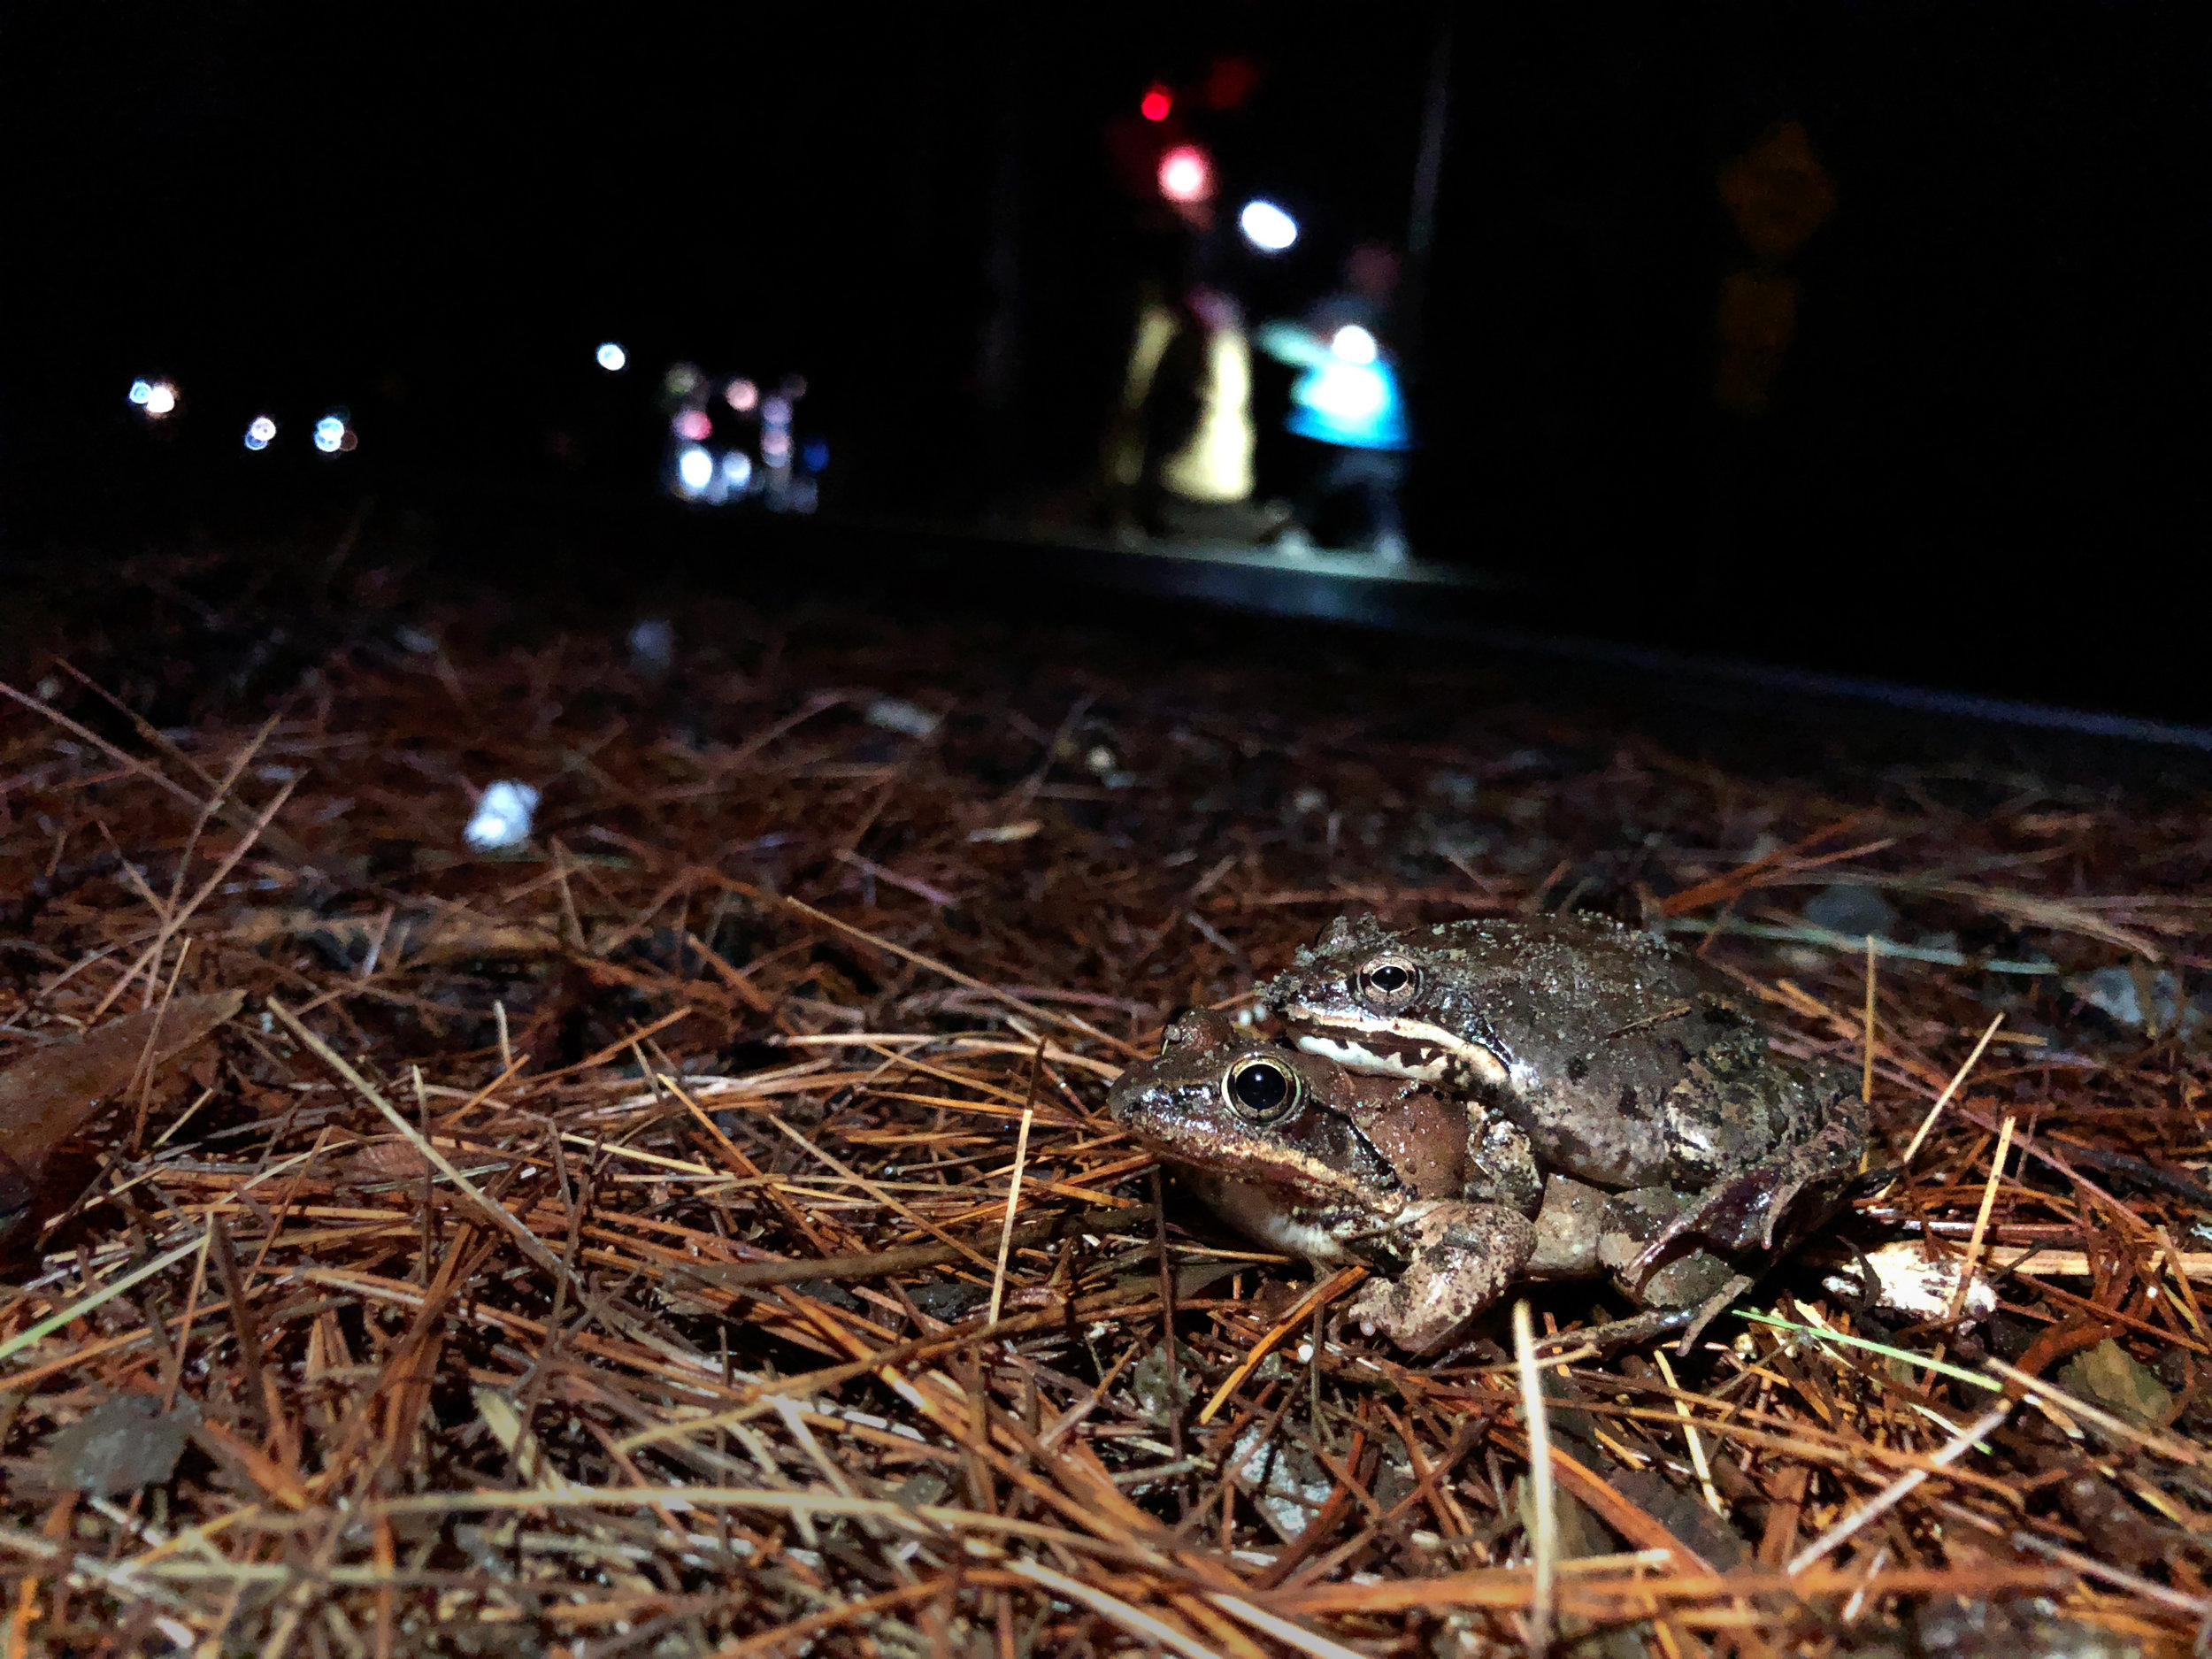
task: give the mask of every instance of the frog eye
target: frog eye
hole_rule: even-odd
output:
[[[1251,1056],[1235,1063],[1223,1078],[1223,1091],[1234,1113],[1262,1126],[1281,1123],[1294,1116],[1302,1102],[1302,1085],[1297,1073],[1279,1060],[1265,1056]]]
[[[1420,973],[1417,965],[1408,956],[1393,953],[1371,958],[1356,972],[1354,983],[1360,999],[1370,1007],[1385,1012],[1402,1008],[1412,1001],[1420,989]]]

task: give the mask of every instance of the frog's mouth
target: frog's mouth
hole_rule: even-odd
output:
[[[1326,1015],[1307,1005],[1289,1005],[1280,1011],[1296,1031],[1295,1047],[1353,1070],[1402,1076],[1427,1083],[1454,1082],[1501,1087],[1509,1080],[1508,1066],[1488,1048],[1432,1024],[1409,1018],[1378,1016],[1348,1018],[1333,1011]]]

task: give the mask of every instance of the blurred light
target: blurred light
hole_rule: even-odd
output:
[[[781,391],[786,397],[795,402],[807,395],[809,384],[804,376],[794,373],[786,377],[781,385]]]
[[[1300,229],[1292,216],[1272,202],[1256,199],[1246,204],[1240,216],[1240,227],[1247,240],[1262,251],[1274,253],[1284,251],[1295,243]]]
[[[1156,123],[1164,120],[1172,108],[1172,96],[1165,87],[1155,84],[1141,99],[1140,111],[1144,119]]]
[[[681,493],[690,495],[703,495],[714,480],[716,469],[713,457],[706,449],[695,446],[682,449],[678,457],[676,469],[678,488]]]
[[[687,363],[680,363],[671,366],[664,373],[661,386],[662,397],[671,403],[680,403],[692,396],[704,382],[704,376],[696,365]]]
[[[757,388],[751,380],[741,378],[731,380],[725,392],[725,399],[733,410],[741,413],[753,410],[760,400]]]
[[[747,488],[751,480],[753,466],[749,457],[741,451],[733,450],[724,455],[720,464],[720,472],[723,482],[728,490],[741,493]]]
[[[278,425],[270,416],[257,416],[250,422],[244,437],[245,447],[250,450],[257,452],[266,449],[277,435]]]
[[[1342,362],[1325,363],[1312,385],[1302,389],[1302,399],[1312,408],[1339,422],[1356,425],[1371,421],[1383,411],[1390,398],[1389,387],[1381,372],[1371,365],[1371,358],[1368,364]]]
[[[619,373],[626,367],[626,353],[621,345],[613,342],[605,342],[597,346],[595,356],[598,366],[610,373]]]
[[[1210,163],[1204,150],[1194,145],[1179,145],[1167,150],[1161,158],[1157,176],[1161,194],[1171,201],[1186,204],[1202,202],[1211,196],[1213,184]]]
[[[1366,329],[1356,325],[1348,325],[1337,330],[1331,340],[1331,350],[1340,360],[1356,365],[1371,365],[1378,359],[1378,345],[1374,336]]]
[[[333,412],[318,420],[313,430],[313,442],[319,452],[334,455],[348,446],[347,441],[350,434],[348,424],[342,417]]]
[[[827,442],[818,437],[809,441],[803,449],[803,457],[804,464],[809,470],[818,472],[826,469],[829,461],[830,451]]]
[[[712,434],[712,423],[703,411],[688,409],[679,412],[672,423],[672,429],[677,436],[694,443],[703,442]]]
[[[772,428],[762,434],[760,447],[764,457],[772,465],[787,464],[792,449],[791,441],[788,432],[779,428]]]
[[[144,406],[150,400],[152,394],[152,384],[145,379],[134,380],[128,393],[129,401],[134,405]]]
[[[178,403],[178,391],[173,383],[165,380],[152,382],[147,387],[147,395],[142,402],[146,412],[151,418],[157,419],[166,416],[174,411]],[[137,388],[134,384],[133,390],[134,396]]]
[[[792,418],[793,407],[788,397],[779,396],[768,398],[762,403],[762,420],[768,426],[777,427],[787,426]]]

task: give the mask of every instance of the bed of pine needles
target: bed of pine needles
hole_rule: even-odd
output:
[[[2212,921],[2203,796],[2059,777],[2016,757],[1887,766],[1819,757],[1736,776],[1602,710],[1516,705],[1407,647],[1240,653],[1200,623],[1134,632],[685,602],[668,636],[430,584],[357,551],[348,563],[148,559],[124,574],[96,628],[58,608],[0,702],[0,1138],[30,1195],[0,1277],[0,1547],[10,1653],[1011,1655],[2107,1653],[2189,1651],[2212,1608],[2212,1338],[2202,983]],[[1883,1135],[1855,1212],[1706,1332],[1695,1349],[1592,1353],[1574,1333],[1625,1310],[1601,1285],[1532,1286],[1525,1341],[1502,1307],[1459,1353],[1420,1363],[1337,1320],[1351,1285],[1225,1233],[1104,1116],[1104,1088],[1189,1003],[1235,1006],[1340,910],[1424,922],[1575,907],[1670,928],[1766,1005],[1780,1047],[1863,1069]],[[1901,1313],[1867,1294],[1868,1256],[1901,1244],[1981,1300]],[[480,852],[462,838],[482,790],[506,779],[542,792],[527,841]]]

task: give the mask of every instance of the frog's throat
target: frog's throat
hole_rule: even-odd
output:
[[[1490,1049],[1432,1024],[1402,1018],[1370,1017],[1352,1025],[1337,1018],[1325,1018],[1311,1008],[1292,1005],[1282,1011],[1291,1023],[1326,1024],[1327,1030],[1300,1032],[1295,1040],[1297,1048],[1353,1070],[1386,1072],[1431,1083],[1447,1081],[1458,1071],[1472,1082],[1503,1087],[1511,1080],[1509,1067]]]

